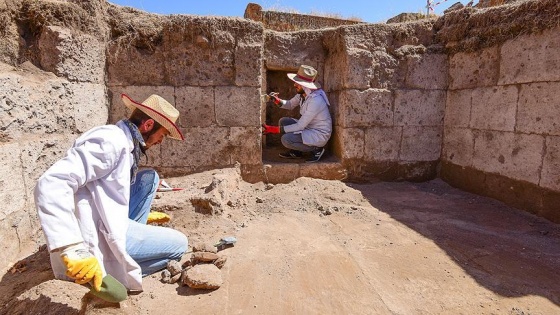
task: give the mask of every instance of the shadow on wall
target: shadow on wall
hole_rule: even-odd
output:
[[[560,306],[560,273],[558,273],[558,253],[560,253],[560,227],[544,219],[510,207],[498,201],[452,189],[441,180],[415,184],[379,183],[380,189],[360,189],[360,185],[349,185],[354,188],[361,191],[373,206],[432,241],[441,249],[459,266],[476,281],[485,288],[505,297],[517,297],[534,295],[543,297]]]

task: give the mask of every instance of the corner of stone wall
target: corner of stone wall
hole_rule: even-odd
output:
[[[446,102],[441,177],[456,187],[491,197],[557,222],[560,215],[552,201],[558,199],[560,188],[558,178],[560,131],[557,121],[560,111],[554,100],[559,98],[560,72],[557,62],[560,58],[557,19],[560,9],[558,1],[526,1],[487,10],[470,9],[445,15],[436,25],[438,35],[449,54],[449,89]],[[526,19],[537,12],[542,12],[538,19]],[[467,34],[476,34],[476,38]]]
[[[5,258],[1,267],[14,261],[21,255],[37,248],[42,236],[34,204],[33,191],[37,179],[47,168],[64,155],[76,136],[94,126],[107,123],[108,111],[105,83],[105,41],[96,18],[100,13],[96,4],[103,5],[94,1],[78,5],[70,2],[42,2],[10,1],[19,8],[0,8],[0,24],[7,25],[0,46],[0,55],[3,63],[0,67],[0,98],[3,104],[0,122],[0,153],[3,163],[0,174],[3,189],[0,193],[0,198],[5,206],[0,213],[0,239],[12,241],[0,243]]]

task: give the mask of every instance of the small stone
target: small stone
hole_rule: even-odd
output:
[[[179,262],[174,260],[170,260],[167,265],[167,269],[172,277],[178,274],[180,274],[183,268]]]
[[[166,269],[167,270],[163,270],[161,274],[161,282],[166,283],[170,283],[171,279],[171,273]]]
[[[220,255],[219,258],[214,261],[214,265],[220,269],[223,267],[227,260],[227,257],[222,255]]]
[[[220,269],[212,264],[201,264],[193,267],[185,271],[183,275],[183,282],[191,288],[200,289],[218,289],[223,283]]]
[[[181,272],[177,274],[173,276],[172,276],[169,283],[172,284],[176,283],[180,280],[182,276],[182,272]]]
[[[256,203],[263,203],[264,201],[262,198],[258,197],[256,199]]]
[[[268,183],[267,185],[266,183],[265,190],[270,190],[274,188],[274,184]]]
[[[219,257],[216,253],[204,252],[197,252],[192,254],[191,259],[191,265],[195,265],[202,262],[203,263],[213,262],[219,258],[220,256]]]
[[[204,252],[217,253],[217,249],[212,243],[206,242],[203,243],[201,242],[197,243],[192,245],[193,251],[194,252]]]

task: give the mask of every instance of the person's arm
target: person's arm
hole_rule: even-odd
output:
[[[286,109],[291,110],[300,105],[301,95],[297,94],[290,100],[285,100],[281,99],[276,96],[274,96],[273,101],[276,105],[283,109]]]
[[[79,188],[89,182],[102,177],[109,173],[117,162],[118,155],[115,148],[110,141],[98,138],[87,141],[76,147],[71,148],[67,153],[67,155],[52,166],[39,178],[34,193],[39,219],[45,235],[48,247],[50,251],[70,245],[83,242],[77,219],[74,213],[75,207],[75,194]]]

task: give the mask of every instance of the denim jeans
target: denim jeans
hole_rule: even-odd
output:
[[[158,226],[146,225],[147,219],[154,196],[159,183],[159,177],[155,170],[143,170],[138,172],[135,183],[131,187],[129,209],[129,226],[127,232],[126,251],[141,267],[143,276],[149,275],[165,268],[170,260],[179,260],[186,251],[188,244],[188,239],[184,234],[174,229]]]
[[[281,141],[283,146],[289,149],[295,150],[303,152],[311,152],[317,149],[317,147],[304,144],[302,138],[302,133],[287,133],[281,136]],[[282,117],[279,121],[279,126],[284,126],[291,125],[297,123],[296,119],[289,117]]]

